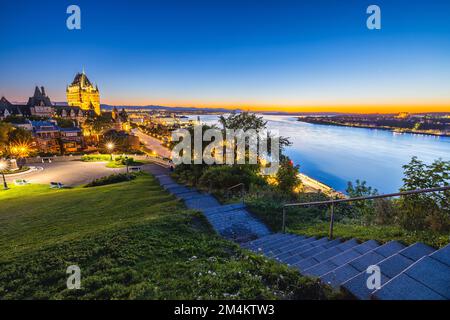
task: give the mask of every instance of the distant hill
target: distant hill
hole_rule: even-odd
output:
[[[101,109],[106,111],[110,111],[115,107],[119,109],[124,108],[130,110],[136,109],[137,110],[160,110],[178,112],[205,112],[203,113],[211,112],[211,113],[215,112],[222,113],[220,112],[226,113],[232,111],[236,111],[238,112],[242,110],[236,109],[232,110],[223,108],[205,108],[183,107],[172,107],[156,105],[139,106],[119,105],[113,105],[101,104]]]
[[[107,111],[111,111],[115,107],[119,109],[124,108],[130,110],[160,110],[172,112],[197,113],[220,113],[241,112],[244,110],[240,109],[213,108],[189,107],[174,107],[155,105],[140,106],[118,105],[114,105],[102,104],[100,109]],[[289,116],[316,115],[338,115],[342,113],[330,112],[319,112],[315,113],[307,112],[288,112],[266,111],[255,111],[255,113],[269,115],[284,115]]]

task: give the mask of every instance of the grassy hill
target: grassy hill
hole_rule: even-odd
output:
[[[297,272],[241,249],[236,245],[217,237],[199,213],[187,210],[172,196],[163,191],[153,177],[143,174],[133,181],[98,187],[52,190],[45,186],[23,186],[0,192],[0,299],[32,298],[37,299],[226,299],[292,298],[321,299],[330,298],[331,292],[314,280],[300,277]],[[70,290],[66,289],[67,267],[75,264],[81,268],[81,290]]]

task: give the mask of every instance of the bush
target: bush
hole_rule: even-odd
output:
[[[261,185],[265,184],[265,180],[260,176],[251,168],[246,165],[238,166],[232,166],[222,165],[220,166],[214,166],[207,169],[201,176],[198,183],[199,187],[206,189],[219,190],[225,190],[230,187],[238,184],[242,182],[247,190],[251,184]]]
[[[85,186],[86,187],[94,187],[99,186],[112,184],[131,180],[136,178],[136,174],[116,174],[112,175],[93,180],[93,181]]]
[[[450,231],[450,191],[443,192],[437,192],[405,196],[400,198],[399,203],[400,210],[399,223],[405,228],[409,230],[424,230],[430,228],[435,231]],[[413,157],[409,164],[403,166],[404,170],[404,184],[400,191],[432,188],[450,185],[450,161],[443,161],[439,159],[428,165],[414,157]]]
[[[111,155],[105,154],[95,154],[91,155],[84,155],[81,157],[81,161],[90,162],[106,161],[110,161],[111,157]]]
[[[286,194],[294,196],[295,194],[295,188],[301,186],[301,181],[298,175],[299,173],[299,165],[294,165],[292,161],[286,156],[281,162],[278,170],[276,175],[278,183],[278,189],[282,192]]]

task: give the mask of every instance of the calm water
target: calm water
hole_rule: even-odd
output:
[[[412,156],[416,155],[422,160],[428,163],[436,159],[450,160],[450,138],[410,134],[398,134],[382,130],[318,125],[299,122],[295,117],[285,116],[263,116],[268,122],[269,129],[276,130],[283,136],[289,137],[294,144],[286,150],[287,155],[296,163],[300,165],[300,171],[340,191],[344,191],[348,181],[363,180],[383,193],[394,192],[402,185],[403,170],[402,165],[408,163]],[[200,116],[201,121],[210,124],[217,122],[217,116],[211,115]]]

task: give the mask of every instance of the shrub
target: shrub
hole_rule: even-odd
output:
[[[294,195],[295,188],[301,186],[301,181],[298,175],[299,173],[299,165],[294,165],[292,161],[287,157],[281,161],[281,163],[276,175],[278,183],[278,189],[282,192],[287,194]]]
[[[99,186],[112,184],[131,180],[136,178],[136,174],[115,174],[108,176],[97,179],[94,180],[85,186],[86,187],[94,187]]]
[[[89,162],[106,161],[110,161],[111,157],[111,155],[105,154],[94,154],[90,155],[84,155],[81,157],[81,161]]]
[[[247,190],[251,184],[258,184],[260,185],[265,184],[265,180],[255,172],[252,168],[247,165],[237,166],[232,166],[222,165],[220,166],[214,166],[209,168],[204,171],[199,180],[198,185],[202,188],[206,189],[221,190],[225,190],[230,187],[238,184],[242,182]]]
[[[450,191],[438,192],[412,195],[401,197],[399,201],[400,211],[399,223],[405,228],[411,230],[421,230],[431,228],[436,231],[446,231],[450,230]],[[431,188],[443,186],[448,186],[450,183],[450,161],[435,160],[432,164],[428,165],[414,157],[413,157],[409,164],[403,166],[404,170],[404,184],[401,191]]]

